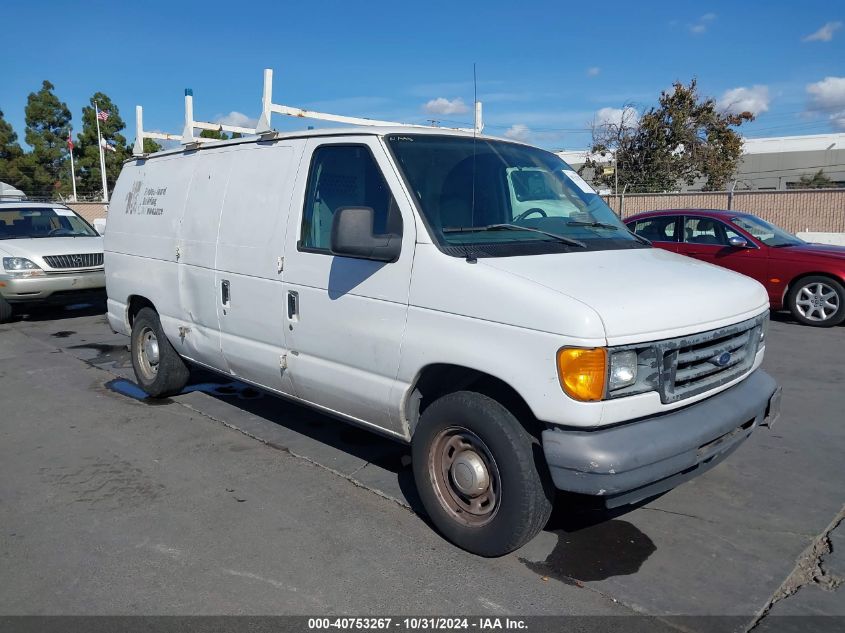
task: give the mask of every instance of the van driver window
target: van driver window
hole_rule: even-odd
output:
[[[300,244],[301,249],[330,252],[330,239],[333,215],[341,207],[371,207],[374,211],[374,234],[391,233],[401,235],[402,229],[401,214],[385,180],[369,149],[364,146],[328,145],[315,149],[311,164],[302,221]]]

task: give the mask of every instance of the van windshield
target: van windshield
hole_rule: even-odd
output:
[[[88,223],[69,209],[61,208],[2,208],[0,212],[0,240],[13,239],[27,239],[49,237],[91,237],[99,235]]]
[[[632,235],[602,199],[569,165],[550,152],[515,143],[466,137],[412,134],[387,136],[387,142],[418,202],[432,236],[446,253],[457,256],[490,257],[590,250],[598,250],[648,247]]]

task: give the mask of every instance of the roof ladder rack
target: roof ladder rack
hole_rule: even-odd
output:
[[[270,125],[272,113],[301,118],[330,121],[350,125],[375,126],[396,126],[426,128],[433,127],[428,125],[411,124],[318,112],[272,103],[272,95],[273,73],[272,69],[264,69],[264,76],[262,106],[262,112],[256,127],[256,134],[266,134],[274,131]],[[483,130],[481,102],[475,102],[475,114],[474,129],[456,128],[463,131],[479,133]]]
[[[139,156],[144,154],[143,147],[143,138],[178,141],[185,146],[197,146],[202,143],[215,141],[219,139],[206,138],[199,136],[194,136],[194,129],[238,133],[244,135],[252,135],[256,133],[255,129],[231,125],[193,120],[193,94],[191,89],[185,89],[184,103],[185,107],[185,121],[182,135],[156,132],[146,132],[143,128],[143,110],[141,105],[136,105],[136,139],[133,151],[133,155]]]
[[[145,138],[160,140],[178,141],[187,148],[195,148],[203,143],[218,140],[194,135],[194,129],[264,136],[276,134],[270,125],[272,113],[301,118],[329,121],[350,125],[375,126],[396,126],[426,128],[433,127],[427,125],[409,124],[318,112],[272,103],[273,70],[265,68],[262,101],[262,111],[255,129],[225,124],[196,121],[193,117],[193,95],[191,89],[185,89],[185,121],[183,130],[181,135],[158,132],[148,132],[143,130],[143,110],[141,105],[136,105],[136,138],[133,150],[133,156],[144,156],[143,142]],[[477,100],[474,105],[474,128],[452,128],[457,130],[479,134],[483,131],[482,112],[482,104]]]

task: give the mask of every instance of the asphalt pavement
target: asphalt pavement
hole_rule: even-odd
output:
[[[517,614],[738,616],[739,628],[770,627],[779,615],[845,615],[845,528],[842,523],[845,498],[845,400],[842,359],[845,355],[845,327],[813,330],[780,318],[771,323],[765,367],[784,387],[783,416],[773,429],[760,428],[728,460],[701,477],[644,504],[608,512],[586,498],[561,494],[547,529],[522,549],[499,559],[484,559],[463,552],[442,539],[426,522],[414,492],[408,448],[227,379],[199,371],[185,393],[162,402],[149,402],[134,384],[125,338],[110,332],[100,306],[35,313],[0,327],[0,614]],[[707,619],[692,617],[684,626],[703,631]]]

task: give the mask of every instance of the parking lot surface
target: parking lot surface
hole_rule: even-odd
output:
[[[158,403],[148,402],[134,385],[126,338],[112,334],[99,307],[36,313],[0,328],[0,614],[365,614],[380,613],[528,615],[571,614],[741,615],[742,628],[767,626],[775,615],[845,615],[845,530],[843,526],[845,429],[845,328],[811,329],[782,319],[771,322],[765,367],[784,387],[783,416],[773,429],[760,428],[725,464],[647,504],[609,512],[580,497],[560,494],[550,525],[525,548],[499,559],[481,559],[451,546],[427,525],[416,500],[406,447],[226,379],[199,372],[184,394]]]

